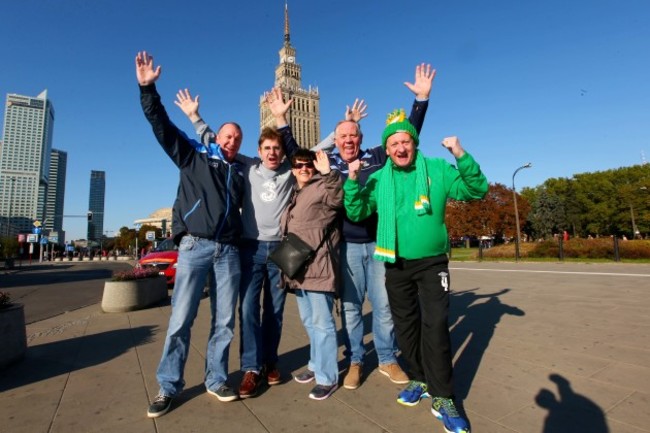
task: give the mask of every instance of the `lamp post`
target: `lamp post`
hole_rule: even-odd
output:
[[[519,261],[520,255],[520,248],[519,250],[520,242],[520,229],[518,209],[517,203],[517,199],[515,185],[515,177],[518,172],[523,169],[532,167],[532,163],[530,162],[522,166],[521,166],[514,171],[512,178],[512,184],[515,214],[516,228],[515,253],[515,257],[516,261]]]

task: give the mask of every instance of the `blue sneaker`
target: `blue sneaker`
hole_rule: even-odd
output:
[[[413,380],[411,380],[405,389],[400,392],[397,399],[397,402],[403,405],[408,406],[414,406],[418,404],[422,398],[425,398],[429,396],[427,392],[427,386],[425,383]]]
[[[452,399],[439,397],[434,397],[432,400],[432,412],[434,416],[443,422],[444,428],[447,433],[470,433],[469,425],[466,419],[459,414]]]

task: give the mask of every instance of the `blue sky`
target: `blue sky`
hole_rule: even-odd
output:
[[[517,174],[517,188],[540,185],[545,179],[640,164],[642,151],[650,159],[650,25],[650,3],[646,0],[548,0],[544,2],[505,0],[464,0],[346,1],[292,0],[289,4],[292,43],[302,68],[303,86],[319,87],[322,136],[326,135],[341,117],[345,106],[358,97],[367,100],[369,116],[362,123],[365,147],[378,145],[386,114],[396,108],[410,109],[412,96],[402,82],[412,81],[415,64],[429,62],[438,70],[420,146],[426,155],[453,159],[439,144],[443,137],[455,134],[480,163],[489,180],[510,185],[513,171],[530,160],[534,166]],[[261,93],[271,88],[283,38],[283,0],[240,0],[236,2],[109,0],[26,0],[0,2],[0,96],[13,93],[35,96],[46,88],[55,108],[54,147],[68,152],[65,215],[86,214],[91,170],[106,170],[106,210],[104,230],[112,232],[173,203],[178,181],[177,169],[158,146],[141,111],[134,69],[134,57],[139,50],[149,50],[164,70],[157,86],[173,121],[190,134],[193,128],[172,102],[178,89],[187,87],[201,96],[201,114],[211,125],[234,119],[244,127],[243,154],[255,154]],[[84,219],[67,218],[63,223],[69,239],[86,238]]]

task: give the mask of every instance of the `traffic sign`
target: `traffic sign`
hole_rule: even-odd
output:
[[[46,236],[42,236],[41,241],[40,239],[40,244],[43,245],[47,245],[48,241],[48,237]]]
[[[150,241],[154,241],[155,239],[155,231],[147,231],[146,234],[146,240]]]
[[[58,235],[56,236],[52,235],[49,237],[49,241],[53,243],[58,243]]]
[[[36,234],[27,234],[27,242],[30,243],[34,243],[38,242],[38,235]]]

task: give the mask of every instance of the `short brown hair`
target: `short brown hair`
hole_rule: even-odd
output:
[[[258,147],[260,147],[263,141],[267,140],[273,140],[278,142],[281,146],[283,143],[282,137],[280,133],[274,128],[268,127],[264,127],[260,134],[258,141]]]

